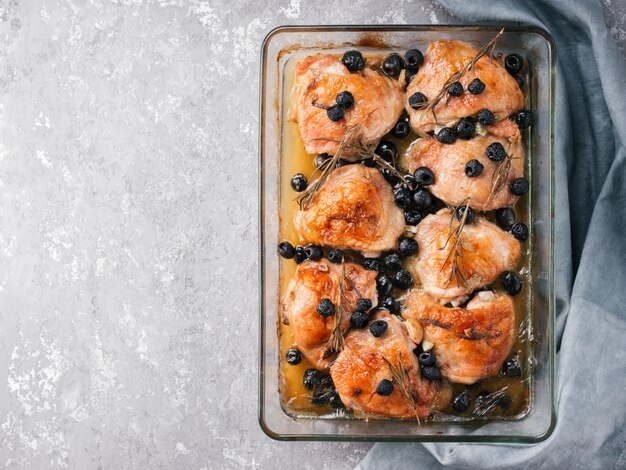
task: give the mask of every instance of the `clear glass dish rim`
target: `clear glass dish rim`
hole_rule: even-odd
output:
[[[552,433],[556,425],[557,415],[555,380],[555,322],[556,302],[554,287],[555,194],[555,161],[554,156],[555,140],[554,135],[556,116],[555,110],[556,72],[556,45],[550,33],[541,27],[501,22],[497,24],[439,24],[367,25],[363,24],[347,25],[280,25],[268,32],[261,45],[260,57],[258,163],[259,185],[258,195],[259,227],[259,301],[258,382],[257,418],[260,426],[266,435],[274,440],[285,441],[349,441],[372,442],[450,442],[531,444],[545,441]],[[437,31],[442,32],[467,31],[496,32],[505,27],[507,33],[536,33],[547,42],[550,52],[550,101],[549,105],[551,129],[549,146],[550,176],[550,219],[549,242],[550,251],[548,289],[550,311],[548,321],[550,418],[550,425],[542,434],[535,436],[523,436],[511,434],[493,435],[452,435],[448,434],[430,435],[389,435],[333,434],[284,434],[275,432],[266,425],[264,414],[265,386],[264,388],[266,342],[265,337],[265,275],[264,228],[266,213],[264,202],[265,181],[264,176],[264,132],[266,121],[265,108],[270,103],[265,103],[264,98],[266,91],[266,60],[268,44],[275,35],[284,32],[326,32],[343,31],[366,32],[420,32]]]

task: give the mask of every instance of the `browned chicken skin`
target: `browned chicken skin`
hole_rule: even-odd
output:
[[[359,131],[351,137],[367,145],[375,143],[393,127],[403,110],[403,96],[400,83],[390,79],[369,67],[357,72],[350,73],[340,60],[330,55],[310,55],[296,66],[296,84],[292,96],[289,119],[298,123],[301,136],[307,152],[312,154],[325,152],[334,155],[342,138],[349,127],[360,123]],[[350,91],[354,97],[354,106],[346,111],[344,119],[334,122],[328,118],[326,110],[316,105],[330,106],[335,104],[335,98],[341,91]]]
[[[471,384],[477,381],[497,374],[504,361],[510,352],[515,339],[516,317],[512,298],[508,295],[489,292],[480,292],[468,304],[466,308],[448,308],[441,305],[422,291],[414,290],[406,298],[403,316],[411,326],[411,331],[423,330],[424,345],[431,343],[443,376],[453,382]]]
[[[334,356],[328,354],[327,347],[335,323],[334,316],[323,318],[315,308],[324,297],[330,299],[337,308],[339,304],[340,292],[340,283],[342,268],[340,264],[335,264],[323,259],[319,261],[307,261],[299,265],[282,301],[283,315],[292,327],[293,337],[300,351],[319,369],[326,369]],[[375,280],[376,272],[368,271],[353,263],[345,263],[344,314],[342,318],[342,330],[348,330],[350,314],[356,309],[356,303],[359,298],[366,298],[371,300],[373,304],[377,304],[377,294]]]
[[[306,209],[297,211],[293,222],[302,241],[344,249],[350,249],[375,254],[395,247],[397,239],[403,232],[405,225],[403,212],[395,205],[391,187],[384,179],[378,170],[361,165],[348,165],[334,170]]]
[[[459,71],[477,55],[478,50],[466,43],[460,41],[442,40],[430,44],[424,56],[424,63],[407,88],[405,106],[410,116],[411,126],[416,132],[429,132],[438,127],[451,126],[461,118],[475,115],[482,109],[488,109],[494,113],[497,121],[504,119],[523,106],[523,95],[516,81],[497,60],[484,55],[460,80],[465,91],[460,97],[446,96],[431,110],[413,110],[408,104],[408,97],[417,92],[421,92],[428,99],[434,99],[447,81],[453,74]],[[467,87],[475,78],[479,78],[487,86],[482,94],[473,94],[467,91]]]
[[[510,183],[524,174],[524,164],[525,154],[518,128],[512,121],[506,120],[488,128],[503,137],[497,137],[491,133],[468,140],[458,140],[452,145],[443,144],[434,139],[420,139],[414,142],[404,158],[403,165],[412,173],[419,167],[423,166],[432,170],[435,176],[435,181],[429,188],[432,193],[449,205],[458,206],[469,196],[473,208],[485,211],[512,205],[516,199],[509,189]],[[506,181],[498,188],[494,188],[493,177],[501,162],[494,162],[487,157],[486,148],[494,142],[500,142],[512,158]],[[484,167],[482,174],[475,177],[469,177],[464,173],[467,162],[474,159],[478,160]]]
[[[405,418],[426,417],[436,408],[441,407],[449,401],[451,391],[447,386],[439,382],[428,382],[420,377],[419,366],[413,351],[415,345],[408,336],[405,325],[398,318],[383,310],[376,314],[372,321],[383,320],[389,325],[387,331],[379,338],[374,337],[368,328],[351,331],[345,338],[346,343],[345,347],[331,367],[331,376],[343,403],[357,412],[392,417],[401,417]],[[388,396],[377,395],[376,388],[383,379],[393,381],[393,377],[383,357],[396,366],[402,365],[408,378],[405,382],[405,386],[416,399],[416,409],[411,401],[394,381],[394,391]]]
[[[424,290],[444,304],[450,301],[460,303],[475,289],[491,283],[504,271],[514,269],[521,256],[520,243],[513,236],[482,217],[477,217],[474,223],[465,225],[461,235],[461,260],[457,263],[467,282],[467,286],[451,277],[452,257],[446,261],[452,244],[457,240],[453,235],[446,244],[451,226],[453,231],[459,224],[455,216],[451,225],[452,212],[448,209],[444,209],[427,217],[418,225],[415,237],[420,247],[419,253],[408,261],[419,279]]]

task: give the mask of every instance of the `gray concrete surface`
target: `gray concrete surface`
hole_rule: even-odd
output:
[[[321,7],[321,2],[137,0],[33,0],[0,0],[0,331],[0,464],[7,468],[129,469],[134,468],[252,469],[256,468],[351,469],[370,447],[364,443],[276,443],[263,435],[256,421],[257,369],[257,113],[259,44],[273,26],[292,23],[443,23],[455,20],[431,1],[348,0]],[[626,42],[625,3],[605,0],[605,12],[613,33],[623,48]]]

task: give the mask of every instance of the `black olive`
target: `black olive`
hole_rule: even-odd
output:
[[[388,75],[396,78],[404,67],[404,61],[399,54],[393,53],[386,57],[383,63],[382,67],[384,72]]]
[[[484,83],[478,78],[475,78],[468,86],[467,88],[470,93],[475,94],[479,94],[483,93],[486,87]]]
[[[519,73],[523,66],[523,60],[521,56],[517,54],[510,54],[505,57],[504,64],[507,71],[512,75]]]
[[[314,163],[317,168],[319,168],[325,162],[332,158],[328,153],[321,153],[316,156],[315,159]]]
[[[462,205],[457,208],[456,212],[456,216],[457,220],[461,221],[466,210],[467,208],[467,216],[466,214],[465,224],[471,224],[475,221],[476,215],[474,211],[471,207],[464,205]]]
[[[455,411],[460,412],[464,412],[468,410],[470,405],[470,401],[468,396],[467,396],[466,392],[463,392],[455,396],[453,400],[452,407]]]
[[[296,252],[295,247],[290,243],[286,241],[282,242],[278,245],[278,252],[280,256],[286,259],[291,259],[295,256]]]
[[[391,131],[392,136],[401,139],[407,137],[410,133],[410,126],[408,118],[406,116],[402,116],[397,122],[394,126]]]
[[[503,287],[508,294],[514,296],[521,292],[523,286],[523,282],[521,276],[517,272],[511,271],[506,271],[499,277]]]
[[[378,155],[382,158],[389,163],[393,164],[398,156],[398,150],[396,144],[389,140],[381,140],[377,146],[374,153]]]
[[[477,116],[477,120],[481,125],[485,126],[489,126],[495,123],[495,116],[490,110],[486,109],[482,109],[478,112]]]
[[[423,188],[418,188],[413,194],[413,201],[415,208],[419,209],[425,212],[431,212],[434,207],[434,202],[433,198],[431,194],[427,189]]]
[[[410,190],[406,188],[400,187],[394,191],[394,201],[397,206],[403,209],[407,208],[411,205],[412,201],[412,194]]]
[[[377,320],[370,325],[370,331],[373,336],[378,338],[382,336],[386,331],[388,327],[388,325],[386,321],[382,320]]]
[[[306,389],[311,390],[321,381],[322,375],[318,370],[314,369],[307,369],[303,376],[303,384]]]
[[[301,362],[302,358],[302,354],[298,349],[294,348],[291,348],[287,351],[286,356],[286,361],[291,365],[297,365]]]
[[[441,374],[440,369],[434,366],[423,366],[421,369],[422,377],[429,381],[438,381],[442,379]]]
[[[362,261],[362,265],[366,270],[373,271],[379,271],[380,267],[379,264],[379,260],[376,258],[367,258]]]
[[[453,129],[448,127],[444,127],[436,134],[436,138],[440,143],[447,144],[453,144],[457,138],[456,133]]]
[[[408,225],[415,226],[419,224],[423,218],[423,214],[419,211],[414,209],[409,209],[411,210],[406,210],[404,211],[405,223]]]
[[[475,132],[475,125],[471,118],[462,118],[458,123],[455,128],[456,134],[459,138],[465,139],[469,139],[473,137]]]
[[[501,143],[495,142],[491,144],[486,148],[486,154],[489,159],[495,162],[503,161],[506,156],[506,151]]]
[[[516,216],[514,210],[510,208],[502,208],[495,211],[495,218],[498,225],[505,230],[509,231],[514,224]]]
[[[462,95],[464,90],[462,84],[457,81],[452,83],[449,87],[447,91],[451,96],[457,97]]]
[[[355,72],[361,70],[365,67],[365,60],[363,56],[360,51],[354,50],[350,50],[345,52],[342,58],[342,62],[350,72]]]
[[[421,365],[426,366],[433,366],[436,362],[436,357],[433,352],[429,351],[424,351],[420,353],[418,357],[418,361]]]
[[[406,65],[407,69],[415,70],[416,71],[423,62],[424,57],[421,51],[417,49],[411,49],[406,52],[404,60]]]
[[[323,256],[323,252],[321,248],[317,245],[313,244],[310,244],[304,247],[308,259],[311,260],[315,261],[321,259]]]
[[[297,192],[301,192],[305,190],[307,186],[307,180],[302,173],[297,173],[299,174],[294,175],[291,180],[291,187]]]
[[[342,120],[344,117],[344,111],[340,105],[336,104],[327,108],[327,115],[330,120],[335,122],[338,121]]]
[[[520,129],[525,129],[531,126],[533,121],[532,114],[531,110],[521,110],[516,112],[514,116],[514,120]]]
[[[425,186],[430,185],[434,182],[435,178],[434,173],[429,168],[425,167],[420,167],[415,170],[414,175],[415,181],[421,186]]]
[[[335,306],[331,300],[327,298],[323,298],[318,304],[316,308],[317,311],[322,317],[327,318],[335,314],[336,309]]]
[[[386,268],[394,272],[402,269],[402,259],[398,253],[393,252],[385,256],[383,260]]]
[[[410,96],[408,101],[409,105],[412,109],[420,109],[424,107],[423,103],[427,102],[427,99],[425,95],[424,95],[420,92],[416,92]]]
[[[336,102],[342,109],[346,110],[351,108],[354,104],[354,98],[351,92],[347,91],[341,91],[336,97]]]
[[[529,229],[524,223],[518,222],[512,226],[511,230],[511,234],[517,239],[521,242],[525,242],[528,238],[529,234]]]
[[[466,163],[465,170],[465,174],[469,177],[476,177],[481,175],[484,169],[483,165],[480,161],[476,159],[472,159]]]
[[[364,298],[361,298],[357,299],[357,309],[361,311],[365,312],[369,311],[372,307],[372,302],[370,299]]]
[[[364,328],[369,321],[369,316],[362,311],[356,310],[351,314],[350,321],[352,327],[357,328]]]
[[[389,396],[394,390],[394,386],[392,382],[390,380],[386,379],[382,379],[378,385],[376,389],[376,393],[382,396]]]
[[[392,281],[387,275],[383,273],[378,273],[376,280],[377,289],[379,297],[384,297],[390,293],[393,287]]]
[[[390,313],[394,314],[398,314],[400,311],[400,307],[398,303],[394,298],[390,296],[385,296],[380,303],[380,308],[388,310]]]
[[[413,284],[413,279],[411,275],[408,271],[404,270],[400,270],[393,276],[393,282],[396,287],[402,290],[406,290],[410,288]]]
[[[511,193],[517,196],[521,196],[525,194],[529,191],[529,183],[527,179],[523,178],[516,178],[510,185],[510,189]]]
[[[398,245],[398,249],[401,255],[406,257],[411,256],[417,253],[419,246],[417,241],[413,238],[406,237],[402,237]]]
[[[344,258],[344,253],[342,250],[338,249],[333,249],[328,252],[328,253],[327,257],[330,262],[335,263],[341,263]]]

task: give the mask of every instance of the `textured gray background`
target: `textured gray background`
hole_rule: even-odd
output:
[[[256,422],[257,369],[257,113],[259,45],[273,26],[292,23],[447,23],[455,20],[430,1],[340,1],[333,6],[297,0],[288,2],[92,0],[33,1],[4,0],[0,2],[0,338],[0,464],[8,468],[234,468],[352,468],[369,448],[369,444],[277,443],[264,436]],[[622,0],[605,0],[605,16],[623,51],[626,44],[626,6]]]

